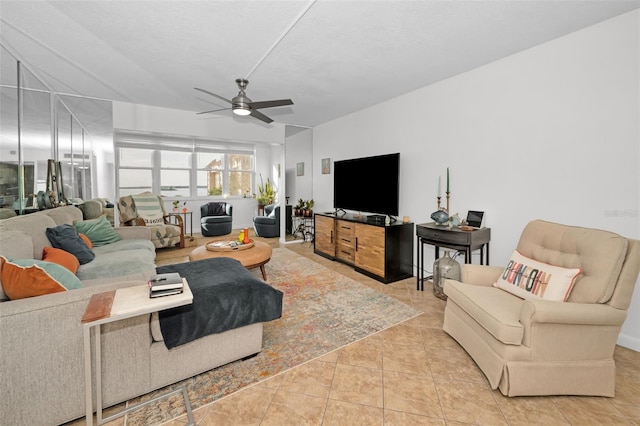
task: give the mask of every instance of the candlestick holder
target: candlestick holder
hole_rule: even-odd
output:
[[[437,196],[437,210],[440,210],[441,208],[441,196]]]
[[[446,193],[446,212],[449,213],[450,203],[450,193],[448,190]]]

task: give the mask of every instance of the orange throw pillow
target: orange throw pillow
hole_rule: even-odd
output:
[[[78,233],[79,237],[83,240],[90,250],[91,249],[93,248],[93,245],[91,241],[88,236],[82,233]]]
[[[77,277],[64,267],[54,263],[38,260],[28,259],[9,261],[4,256],[0,256],[0,273],[4,292],[10,300],[13,300],[59,292],[84,287]]]
[[[61,249],[50,247],[45,247],[43,250],[43,261],[51,262],[65,267],[75,275],[80,265],[79,260],[72,254]]]

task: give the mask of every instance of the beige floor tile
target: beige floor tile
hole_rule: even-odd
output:
[[[618,374],[616,375],[615,398],[615,404],[637,406],[635,407],[640,407],[640,377],[634,375]]]
[[[288,371],[280,385],[279,389],[290,392],[321,397],[328,398],[335,369],[335,364],[316,361],[311,361]]]
[[[511,398],[503,396],[498,392],[494,392],[495,399],[507,420],[510,426],[525,425],[568,425],[569,423],[562,413],[556,406],[551,399],[544,397],[517,397]]]
[[[615,402],[613,399],[611,402],[619,412],[627,418],[631,420],[633,424],[636,424],[640,426],[640,406],[636,405],[622,405]]]
[[[386,371],[392,371],[431,376],[431,371],[429,367],[429,358],[422,344],[418,344],[406,345],[391,343],[385,341],[383,348],[383,369]]]
[[[284,379],[286,372],[282,372],[272,377],[257,383],[255,386],[273,389],[277,389],[281,386],[280,385]]]
[[[433,418],[404,412],[385,409],[384,412],[384,426],[443,426],[445,425],[444,419],[438,418]]]
[[[443,415],[439,399],[434,382],[430,376],[402,373],[385,370],[383,374],[384,384],[384,408],[414,414],[437,418],[443,418]]]
[[[337,364],[329,398],[335,400],[350,402],[383,408],[383,392],[382,371],[380,370]]]
[[[293,426],[306,425],[321,425],[327,401],[325,398],[288,392],[281,390],[277,391],[266,412],[261,425],[264,426],[285,426],[289,425]]]
[[[384,426],[384,418],[382,408],[374,407],[341,401],[329,400],[327,405],[322,426],[343,426],[347,425],[372,426]]]
[[[410,324],[403,323],[385,330],[381,334],[385,343],[389,343],[409,345],[409,344],[422,345],[422,337],[419,328]]]
[[[436,352],[429,352],[429,364],[431,372],[435,380],[449,380],[471,382],[483,384],[488,388],[488,383],[483,373],[471,358],[462,350],[441,350]]]
[[[212,411],[204,418],[196,422],[196,426],[222,426],[220,425],[229,426],[258,426],[262,423],[262,418],[249,419],[247,418],[241,418],[230,413],[223,413]]]
[[[257,386],[253,386],[235,393],[212,404],[208,415],[203,419],[209,422],[209,417],[221,418],[224,415],[230,418],[237,419],[238,424],[253,424],[263,418],[263,417],[277,390]],[[218,413],[215,415],[211,414]]]
[[[338,352],[339,351],[335,350],[318,358],[315,360],[322,362],[332,363],[336,364],[338,357]]]
[[[430,354],[432,353],[436,355],[443,350],[458,351],[463,351],[462,347],[458,343],[458,342],[441,329],[433,328],[428,328],[421,330],[425,350]]]
[[[581,425],[620,424],[632,424],[607,398],[599,397],[556,397],[554,400],[556,405],[571,424]]]
[[[491,391],[483,384],[463,382],[447,381],[441,381],[436,379],[435,383],[444,413],[445,419],[466,423],[486,425],[507,425],[506,420],[498,406]]]
[[[382,340],[379,338],[373,338],[369,339],[365,339],[351,344],[337,351],[338,356],[337,361],[338,364],[349,365],[381,370],[383,359]]]

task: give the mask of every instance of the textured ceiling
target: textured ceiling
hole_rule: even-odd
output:
[[[277,122],[303,126],[314,126],[466,71],[639,7],[640,1],[315,1],[4,1],[0,2],[0,42],[55,91],[120,101],[194,111],[209,110],[229,105],[192,89],[198,86],[228,98],[237,95],[236,78],[249,76],[248,94],[254,101],[291,98],[295,105],[262,110]],[[297,23],[274,48],[275,43],[298,18]],[[252,118],[241,118],[249,122],[258,122]],[[228,110],[218,114],[232,115]]]

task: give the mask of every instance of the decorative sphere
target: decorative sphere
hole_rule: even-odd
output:
[[[446,212],[442,210],[438,210],[438,211],[432,213],[430,217],[435,222],[439,225],[443,225],[447,223],[449,219],[449,218],[448,214]]]

